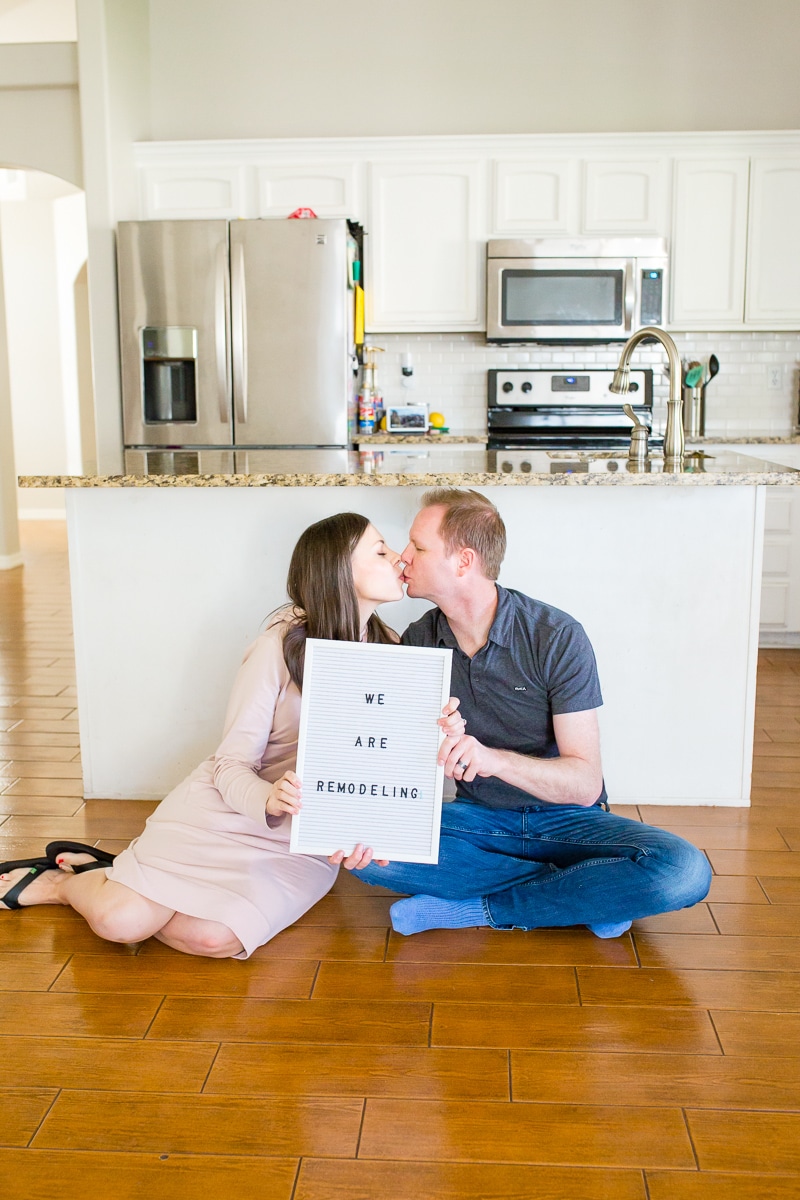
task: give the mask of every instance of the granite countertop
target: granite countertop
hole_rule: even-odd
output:
[[[413,444],[426,445],[441,444],[486,445],[489,435],[484,432],[475,432],[467,434],[396,434],[383,432],[375,434],[359,436],[355,439],[359,445],[404,445]],[[751,444],[776,445],[800,445],[800,434],[793,435],[718,436],[686,437],[686,445],[716,444],[735,445]]]
[[[356,442],[360,445],[480,445],[486,446],[488,439],[488,433],[452,434],[426,433],[408,434],[381,432],[376,434],[366,435],[357,435]]]
[[[615,452],[530,451],[517,458],[519,469],[512,469],[510,456],[503,451],[457,450],[451,456],[410,446],[406,455],[386,454],[378,447],[360,452],[342,450],[154,451],[126,451],[126,474],[114,476],[22,476],[19,481],[22,487],[65,488],[221,487],[430,486],[687,486],[800,485],[800,471],[736,453],[705,455],[702,450],[687,454],[681,472],[664,472],[662,459],[652,459],[646,470],[639,469]]]
[[[800,445],[800,434],[794,435],[782,435],[720,436],[686,437],[686,445],[692,445],[712,444],[723,445]]]

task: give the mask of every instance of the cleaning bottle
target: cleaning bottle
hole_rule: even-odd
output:
[[[376,372],[377,368],[374,355],[379,352],[383,352],[383,348],[372,346],[365,346],[364,353],[363,378],[358,400],[358,432],[361,436],[374,434],[376,427],[376,414],[375,410],[376,388]]]

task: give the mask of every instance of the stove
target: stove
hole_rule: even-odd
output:
[[[510,368],[488,370],[488,449],[516,450],[535,449],[599,449],[628,451],[632,423],[623,411],[622,404],[629,403],[641,421],[652,431],[653,413],[653,371],[648,369],[630,371],[630,392],[625,397],[610,392],[614,370],[583,370],[575,371]],[[651,435],[650,446],[657,449],[663,444],[663,436]]]

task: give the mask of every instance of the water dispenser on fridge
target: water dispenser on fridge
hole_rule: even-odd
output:
[[[193,328],[167,327],[144,327],[141,332],[143,403],[145,424],[196,423],[197,417],[197,330]]]

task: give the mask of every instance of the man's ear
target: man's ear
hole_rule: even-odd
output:
[[[459,551],[457,567],[457,576],[462,577],[470,571],[475,563],[477,556],[475,551],[472,548],[464,547]]]

